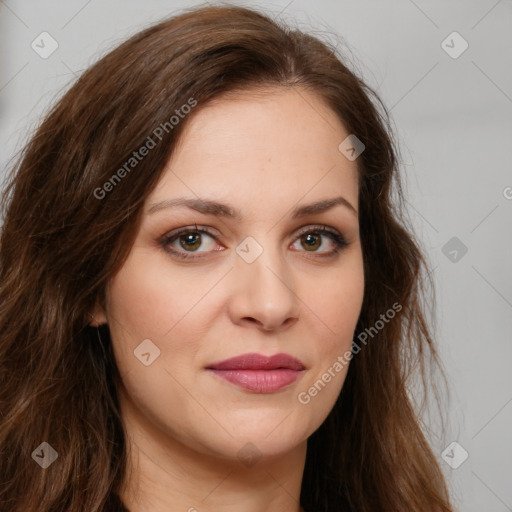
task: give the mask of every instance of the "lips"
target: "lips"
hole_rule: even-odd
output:
[[[304,366],[301,361],[294,357],[284,353],[279,353],[272,356],[266,356],[255,353],[249,353],[207,366],[208,369],[225,370],[267,370],[288,369],[298,371],[303,370]]]
[[[304,372],[305,368],[301,361],[287,354],[281,353],[270,356],[266,356],[254,353],[249,353],[210,365],[206,369],[222,379],[227,381],[243,389],[257,393],[270,393],[275,392],[291,384],[299,378]]]

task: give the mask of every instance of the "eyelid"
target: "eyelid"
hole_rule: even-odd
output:
[[[159,244],[165,248],[169,244],[176,239],[181,235],[191,232],[195,232],[203,234],[206,234],[212,238],[218,243],[219,243],[216,235],[212,232],[210,227],[204,226],[199,226],[196,224],[192,225],[194,226],[190,226],[179,228],[176,230],[171,231],[162,236],[158,241]],[[179,251],[168,251],[175,253]],[[188,254],[194,254],[192,252]]]
[[[303,235],[311,232],[316,233],[320,233],[320,236],[327,236],[335,245],[334,250],[321,252],[297,251],[308,253],[319,258],[333,257],[349,245],[344,235],[336,228],[323,224],[306,224],[295,231],[293,242],[294,243]],[[203,258],[203,256],[195,256],[195,253],[200,254],[207,254],[213,252],[220,252],[220,250],[208,251],[194,251],[190,252],[171,249],[168,247],[170,243],[175,241],[181,234],[192,232],[208,235],[219,244],[218,237],[211,231],[211,227],[194,225],[192,226],[182,227],[167,233],[159,239],[159,244],[168,252],[175,255],[183,260],[197,260]]]

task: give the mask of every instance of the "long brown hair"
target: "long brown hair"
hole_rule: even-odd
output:
[[[396,315],[353,357],[342,391],[329,417],[309,439],[300,500],[306,512],[335,511],[443,512],[452,511],[442,472],[421,428],[420,416],[409,396],[409,377],[416,368],[423,384],[438,361],[422,297],[428,266],[403,214],[397,148],[393,139],[389,114],[375,92],[346,65],[331,45],[275,22],[252,9],[218,6],[189,10],[136,34],[88,69],[49,112],[13,166],[2,200],[4,222],[0,245],[0,451],[0,510],[12,512],[65,512],[126,510],[117,496],[127,465],[125,437],[116,391],[119,379],[107,326],[96,329],[88,325],[94,305],[103,302],[106,285],[125,260],[136,235],[144,200],[156,185],[188,119],[206,103],[224,93],[268,86],[306,88],[317,93],[339,117],[347,130],[363,142],[366,148],[358,159],[360,178],[360,227],[365,277],[364,301],[356,332],[357,340],[396,302]],[[160,126],[151,151],[128,170],[125,164]],[[46,441],[59,456],[46,470],[35,463],[34,451],[49,450]],[[195,110],[175,124],[169,119],[193,98]]]

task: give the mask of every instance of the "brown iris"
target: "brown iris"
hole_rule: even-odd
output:
[[[179,237],[180,241],[180,245],[185,249],[189,249],[196,250],[200,245],[201,241],[200,237],[202,236],[199,234],[194,234],[188,233]],[[190,242],[191,238],[193,240],[195,237],[195,244],[194,242]],[[194,244],[195,246],[190,245],[190,243]],[[185,240],[185,244],[184,245],[183,240]]]
[[[305,235],[307,247],[310,248],[316,249],[318,248],[320,244],[319,241],[321,237],[317,235],[310,233],[309,233]],[[316,244],[315,246],[315,242],[311,243],[312,238],[316,238]],[[300,237],[303,238],[305,237]]]

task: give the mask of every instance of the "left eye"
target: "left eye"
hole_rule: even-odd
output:
[[[195,229],[185,228],[177,232],[166,235],[160,243],[166,251],[183,259],[195,259],[203,257],[192,254],[197,252],[201,253],[218,251],[222,249],[214,249],[216,237],[205,228],[197,228],[197,225]],[[323,257],[333,256],[339,252],[342,248],[348,245],[343,237],[339,232],[323,226],[317,227],[309,227],[298,234],[297,239],[293,245],[301,242],[302,247],[308,252],[314,253],[316,256]],[[327,238],[334,245],[333,249],[321,251],[316,250],[324,245],[322,238]],[[202,237],[205,236],[210,239],[210,247],[203,251],[198,250],[203,242]],[[176,242],[181,246],[176,248]]]
[[[325,251],[321,251],[323,256],[327,256],[332,255],[338,252],[348,244],[340,233],[331,230],[325,227],[320,227],[313,229],[309,228],[305,231],[299,234],[299,238],[294,244],[300,241],[303,248],[307,248],[306,252],[317,252],[316,249],[323,246],[322,238],[327,238],[334,247],[330,250]],[[308,250],[312,248],[312,251]]]

